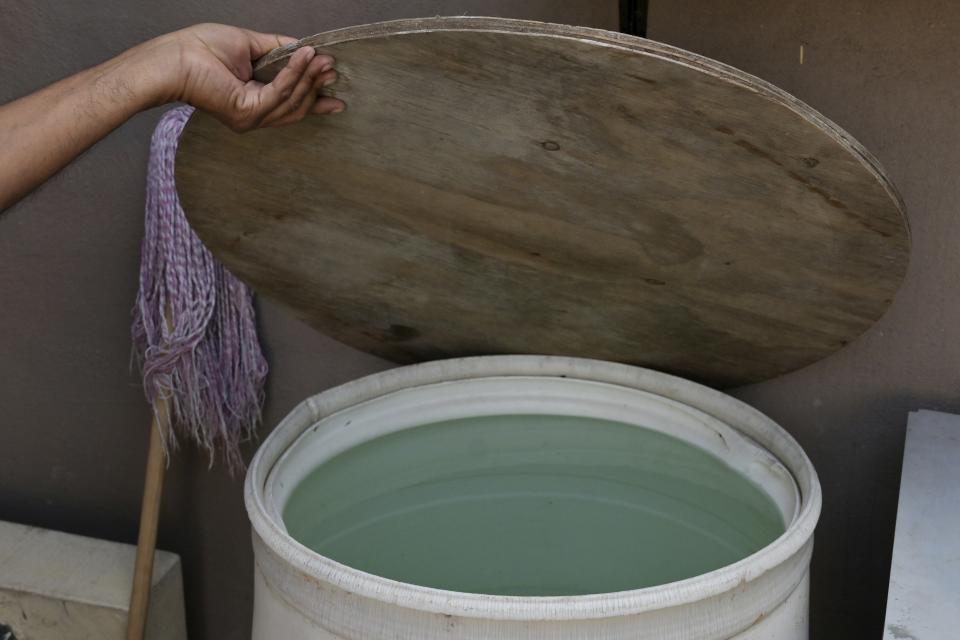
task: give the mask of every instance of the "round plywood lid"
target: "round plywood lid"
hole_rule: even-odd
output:
[[[336,56],[341,77],[334,92],[349,104],[346,113],[310,118],[294,126],[235,134],[205,114],[194,115],[181,140],[176,177],[184,208],[197,233],[227,267],[261,293],[282,302],[315,328],[351,345],[398,362],[490,353],[565,354],[638,364],[717,384],[737,384],[769,378],[818,360],[864,332],[887,308],[907,268],[909,237],[901,202],[874,159],[846,133],[807,106],[755,77],[696,55],[643,39],[591,29],[489,18],[433,18],[362,26],[321,34],[300,42]],[[257,76],[270,78],[295,46],[269,54]]]

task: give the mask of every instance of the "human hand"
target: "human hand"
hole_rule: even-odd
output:
[[[316,54],[312,47],[304,47],[291,56],[286,67],[266,86],[252,79],[252,62],[276,47],[294,42],[293,38],[263,34],[225,25],[203,24],[152,39],[90,69],[84,70],[20,99],[0,106],[0,211],[9,207],[136,113],[174,101],[183,101],[208,112],[236,131],[297,122],[309,113],[334,113],[346,108],[342,101],[320,94],[321,89],[337,80],[333,57]]]
[[[215,24],[200,24],[158,38],[156,45],[164,50],[173,64],[168,66],[168,86],[161,101],[182,101],[210,113],[232,129],[239,132],[261,127],[283,125],[299,121],[309,113],[326,114],[341,112],[346,106],[342,101],[321,94],[321,90],[336,81],[337,77],[332,56],[316,54],[312,47],[304,47],[296,51],[273,81],[265,85],[253,80],[252,62],[276,47],[294,42],[295,38],[265,34],[231,26]]]

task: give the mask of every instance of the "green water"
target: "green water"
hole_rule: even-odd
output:
[[[314,470],[294,491],[284,510],[284,520],[291,536],[315,551],[356,569],[403,582],[455,591],[504,595],[547,596],[612,592],[662,584],[690,577],[730,564],[764,547],[784,531],[782,519],[772,500],[755,485],[711,454],[671,436],[615,422],[560,416],[500,416],[471,418],[430,424],[386,436],[350,449]]]

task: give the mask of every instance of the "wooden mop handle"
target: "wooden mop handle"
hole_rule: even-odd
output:
[[[152,580],[153,567],[165,467],[165,457],[160,424],[157,415],[167,416],[168,406],[166,400],[157,399],[154,409],[154,415],[150,430],[150,441],[147,462],[138,541],[127,627],[127,640],[143,640],[146,626]]]

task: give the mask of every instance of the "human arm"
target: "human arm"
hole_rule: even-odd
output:
[[[300,121],[307,113],[334,113],[345,108],[341,101],[320,95],[318,90],[336,80],[332,58],[305,47],[297,51],[277,77],[266,86],[252,80],[252,61],[278,46],[294,42],[293,38],[264,34],[225,25],[203,24],[159,37],[132,48],[114,58],[0,107],[0,210],[8,208],[117,127],[142,110],[176,101],[185,102],[209,112],[236,131]]]

